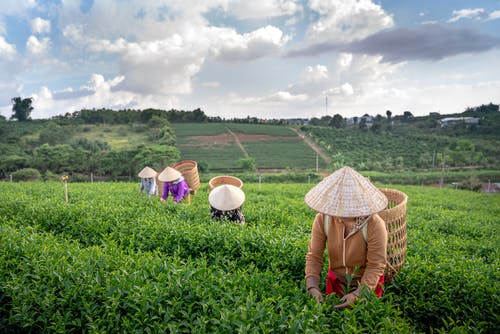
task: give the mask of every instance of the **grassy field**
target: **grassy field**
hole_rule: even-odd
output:
[[[177,137],[180,138],[192,136],[202,136],[215,135],[227,133],[227,127],[225,123],[170,123],[175,132]]]
[[[214,332],[299,333],[310,332],[375,333],[492,333],[497,332],[500,321],[498,313],[500,282],[500,197],[464,191],[414,186],[385,186],[403,191],[409,196],[407,216],[408,232],[408,247],[405,265],[393,283],[387,284],[383,298],[368,297],[358,302],[352,310],[334,310],[340,299],[332,295],[320,306],[308,297],[304,282],[304,260],[314,213],[302,200],[312,184],[243,184],[247,197],[243,208],[248,224],[241,226],[226,222],[212,222],[209,217],[208,184],[204,183],[189,205],[165,202],[138,194],[138,183],[69,183],[69,205],[65,206],[62,183],[41,183],[0,183],[3,199],[0,203],[0,333],[34,332],[71,332],[102,333],[113,332],[210,333]]]
[[[240,170],[241,166],[238,160],[244,158],[244,154],[236,143],[232,142],[224,145],[196,146],[178,144],[181,154],[181,160],[194,160],[200,163],[204,162],[208,164],[210,170],[215,171],[219,170],[223,171]]]
[[[85,125],[76,130],[73,136],[75,139],[84,138],[91,140],[100,140],[105,141],[110,145],[112,149],[119,149],[137,146],[137,145],[150,143],[152,141],[148,137],[148,132],[134,132],[132,126],[128,125]]]
[[[293,140],[287,139],[278,139],[258,141],[247,141],[242,143],[249,155],[255,159],[258,168],[267,169],[281,169],[286,168],[308,170],[315,170],[316,166],[316,154],[301,138],[297,137]],[[324,161],[319,156],[318,161],[318,168],[323,169],[328,167]]]
[[[288,136],[293,137],[297,136],[295,132],[292,131],[289,127],[281,125],[252,124],[238,123],[228,123],[228,127],[234,132],[238,132],[246,134],[251,134],[275,136]]]
[[[306,170],[316,169],[316,154],[296,133],[286,126],[236,123],[172,123],[176,133],[178,146],[182,159],[196,160],[200,163],[207,163],[211,171],[241,171],[241,165],[238,160],[246,157],[245,153],[255,160],[257,169]],[[328,167],[320,157],[317,166],[322,169]],[[243,147],[243,150],[238,147],[235,136],[237,136]],[[198,136],[204,136],[199,140]]]

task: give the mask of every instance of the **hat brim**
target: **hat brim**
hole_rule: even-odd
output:
[[[166,167],[160,174],[158,177],[159,180],[163,182],[171,182],[176,180],[180,178],[182,175],[180,172],[171,167]]]
[[[387,197],[366,178],[349,167],[343,167],[324,179],[309,191],[305,196],[304,200],[309,207],[318,212],[332,216],[343,217],[356,217],[367,216],[382,211],[387,207],[388,203]]]
[[[138,173],[138,177],[143,178],[151,178],[156,177],[157,173],[155,170],[149,167],[145,167]]]
[[[218,210],[226,211],[231,210],[237,209],[244,203],[245,199],[245,193],[239,188],[235,186],[226,184],[217,187],[212,190],[209,195],[209,202],[212,207]]]

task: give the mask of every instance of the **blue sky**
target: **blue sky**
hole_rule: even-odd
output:
[[[500,102],[500,0],[480,1],[441,0],[437,1],[261,0],[222,0],[100,1],[63,0],[57,1],[3,0],[0,9],[0,115],[11,117],[12,97],[34,97],[32,118],[46,118],[86,108],[139,109],[152,108],[193,110],[200,107],[208,116],[277,118],[316,117],[339,114],[345,117],[384,114],[387,109],[397,116],[408,110],[415,115],[428,115],[431,111],[445,114],[461,112],[468,106]]]

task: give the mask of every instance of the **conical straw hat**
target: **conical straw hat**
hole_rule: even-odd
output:
[[[169,182],[177,180],[178,178],[182,176],[182,174],[178,171],[175,169],[171,167],[166,167],[160,174],[158,177],[159,180],[165,182]]]
[[[239,188],[235,186],[226,184],[217,187],[212,190],[209,195],[209,202],[212,207],[216,209],[224,211],[231,210],[238,208],[242,205],[245,200],[245,195],[243,191]]]
[[[324,179],[309,191],[305,196],[305,203],[314,210],[327,215],[341,217],[354,217],[367,216],[383,210],[387,207],[388,203],[387,197],[379,190],[366,178],[349,167],[343,167],[330,175]]]
[[[155,170],[147,166],[146,165],[138,174],[138,176],[141,178],[151,178],[156,177],[157,173]]]

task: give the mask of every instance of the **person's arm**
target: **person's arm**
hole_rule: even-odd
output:
[[[139,192],[141,192],[145,189],[144,180],[142,177],[141,179]]]
[[[318,213],[316,216],[312,226],[311,237],[308,247],[308,251],[306,255],[305,277],[307,290],[312,297],[315,297],[318,302],[322,302],[323,298],[319,286],[320,274],[322,269],[326,240],[326,236],[324,230],[323,214]]]
[[[169,188],[169,182],[164,182],[163,185],[163,193],[161,199],[163,201],[164,201],[168,198]]]
[[[178,186],[177,189],[178,190],[176,195],[174,197],[174,201],[176,202],[180,202],[178,201],[182,200],[186,193],[187,184],[185,181],[181,181],[177,186]]]

